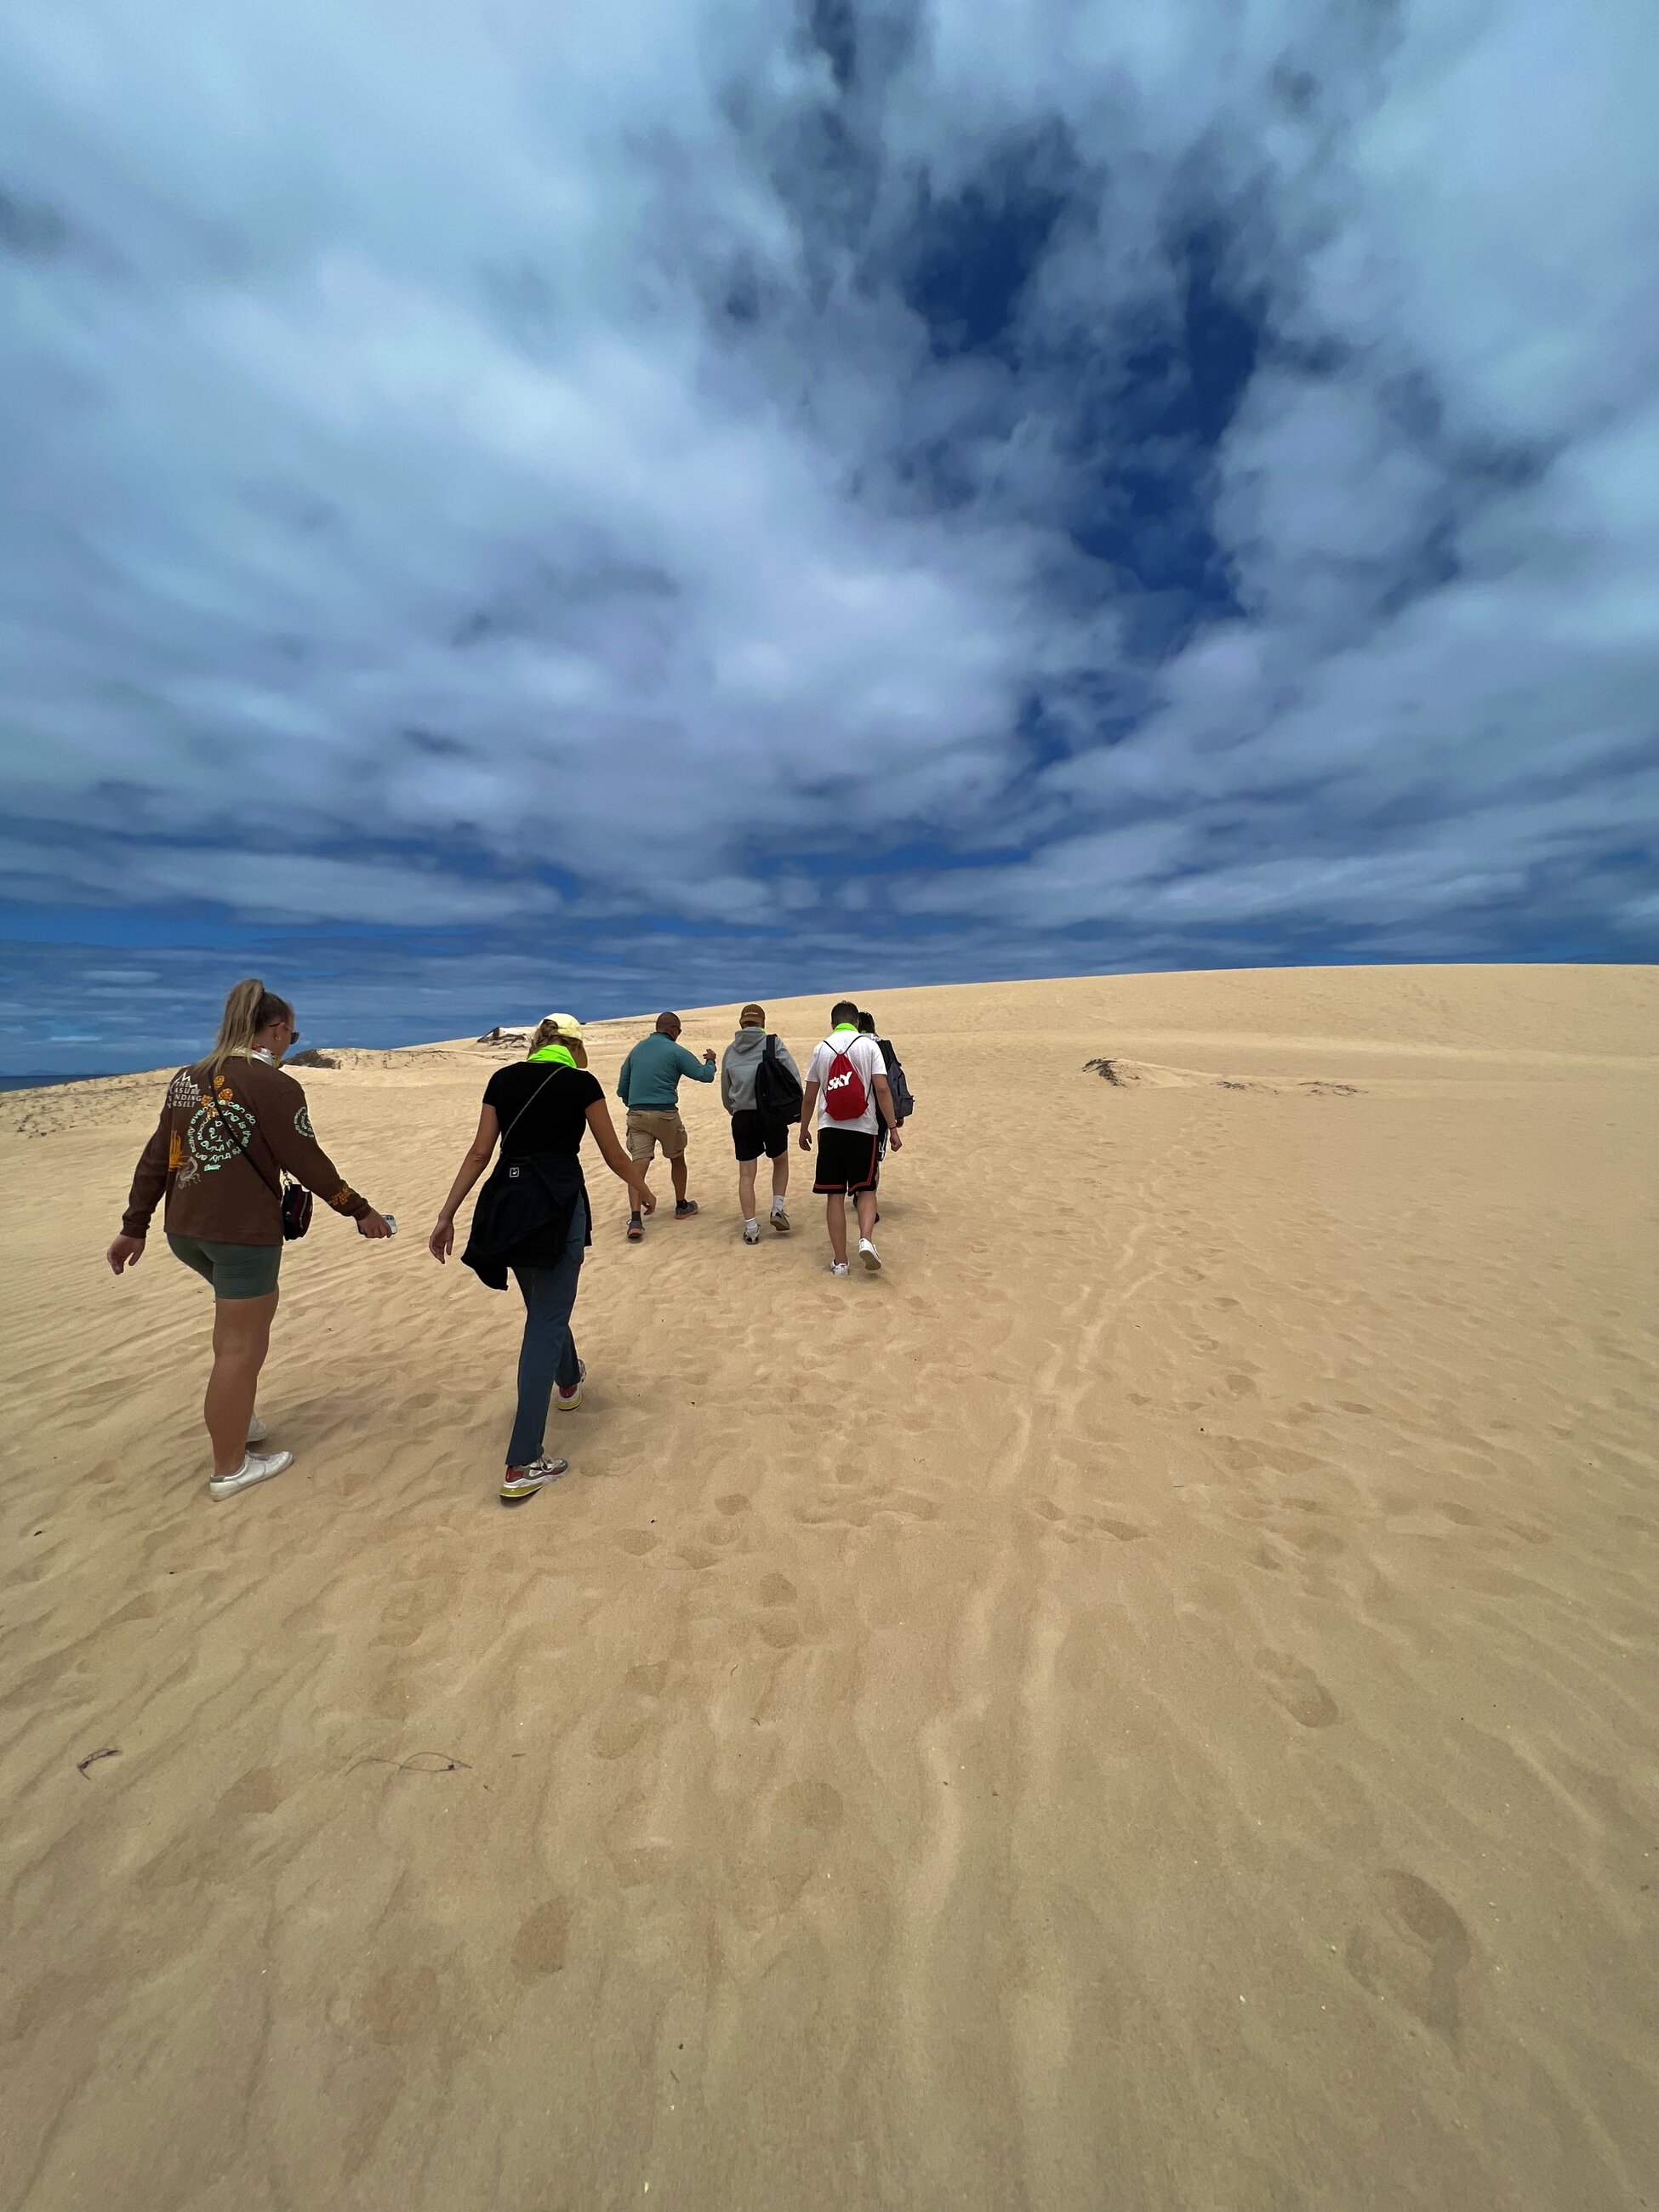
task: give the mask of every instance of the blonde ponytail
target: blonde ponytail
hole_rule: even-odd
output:
[[[250,1054],[255,1037],[270,1023],[279,1020],[293,1021],[293,1008],[286,1000],[269,991],[259,979],[245,979],[233,987],[227,998],[213,1052],[205,1064],[213,1078],[219,1076],[228,1058]]]

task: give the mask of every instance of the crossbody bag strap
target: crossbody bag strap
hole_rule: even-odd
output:
[[[559,1065],[556,1063],[515,1115],[512,1121],[501,1133],[501,1142],[503,1157],[507,1139],[511,1133],[559,1070]]]
[[[248,1146],[225,1116],[217,1095],[217,1077],[210,1077],[210,1100],[220,1125],[236,1144],[242,1155],[265,1186],[281,1203],[282,1193],[280,1187],[272,1184],[254,1159]]]

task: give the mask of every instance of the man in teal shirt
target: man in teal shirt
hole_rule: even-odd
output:
[[[687,1133],[678,1107],[678,1084],[684,1076],[704,1083],[714,1080],[717,1057],[710,1048],[700,1060],[678,1042],[682,1026],[677,1014],[666,1011],[658,1017],[653,1033],[631,1048],[620,1068],[617,1092],[627,1109],[626,1143],[631,1158],[652,1162],[659,1145],[669,1162],[676,1200],[674,1218],[683,1220],[698,1212],[698,1206],[687,1196]],[[627,1232],[629,1241],[639,1241],[644,1232],[641,1212],[631,1212]]]

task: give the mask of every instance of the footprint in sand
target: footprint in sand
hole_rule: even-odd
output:
[[[793,1648],[802,1640],[802,1627],[794,1609],[798,1592],[788,1578],[776,1572],[768,1574],[761,1582],[757,1594],[761,1604],[769,1610],[752,1624],[759,1640],[774,1650],[782,1651]]]
[[[1403,1869],[1387,1869],[1374,1876],[1370,1887],[1376,1915],[1350,1932],[1344,1959],[1350,1974],[1362,1988],[1382,2001],[1396,2004],[1455,2048],[1462,2031],[1459,1978],[1471,1957],[1471,1943],[1464,1923],[1450,1903],[1428,1882]]]
[[[769,1925],[795,1905],[810,1883],[818,1881],[823,1854],[844,1820],[844,1805],[840,1792],[824,1781],[800,1780],[784,1787],[774,1802],[761,1812],[738,1859],[737,1893],[732,1910],[739,1923],[754,1930]]]
[[[698,1540],[703,1547],[720,1551],[741,1543],[744,1532],[735,1519],[727,1518],[720,1520],[708,1519],[700,1523],[696,1533]]]
[[[830,1832],[840,1826],[845,1810],[842,1796],[833,1786],[820,1781],[805,1781],[790,1785],[783,1792],[777,1805],[780,1817],[792,1824],[814,1831]]]
[[[1143,1540],[1150,1531],[1120,1516],[1107,1515],[1068,1515],[1051,1499],[1037,1496],[1029,1501],[1033,1510],[1051,1525],[1054,1534],[1067,1544],[1076,1544],[1087,1532],[1103,1532],[1120,1543]]]
[[[520,1982],[528,1984],[559,1973],[564,1966],[570,1925],[570,1910],[563,1898],[553,1897],[533,1909],[520,1924],[513,1946],[512,1966]]]
[[[433,1610],[428,1594],[417,1588],[394,1594],[381,1607],[379,1626],[372,1640],[376,1646],[409,1647],[417,1641],[430,1620]]]
[[[1093,1524],[1120,1542],[1130,1542],[1142,1540],[1151,1534],[1147,1529],[1128,1522],[1108,1516],[1097,1516]]]
[[[745,1495],[741,1493],[732,1493],[718,1498],[714,1502],[717,1510],[723,1516],[729,1517],[736,1516],[748,1510],[751,1500]]]
[[[406,1671],[392,1675],[375,1690],[372,1701],[373,1710],[378,1717],[392,1721],[406,1721],[411,1718],[426,1702],[428,1692],[423,1686],[424,1676]]]
[[[440,1990],[437,1974],[428,1964],[410,1964],[389,1966],[357,2000],[352,2008],[357,2024],[372,2042],[385,2047],[410,2045],[426,2037],[439,2011]]]
[[[145,1621],[155,1618],[160,1608],[155,1597],[145,1595],[135,1598],[119,1611],[110,1616],[105,1625],[110,1626],[132,1622]]]
[[[616,1539],[618,1547],[633,1556],[642,1557],[658,1547],[659,1539],[650,1531],[635,1528],[620,1531]]]
[[[622,1759],[635,1748],[653,1725],[654,1705],[667,1681],[668,1662],[642,1663],[629,1669],[621,1686],[600,1716],[595,1728],[593,1747],[596,1755],[609,1761]]]
[[[259,1766],[245,1773],[226,1790],[207,1818],[173,1840],[140,1871],[139,1881],[147,1888],[162,1888],[202,1881],[229,1881],[248,1861],[253,1839],[247,1824],[276,1811],[284,1801],[284,1790],[276,1769]]]
[[[1298,1724],[1310,1729],[1327,1728],[1340,1717],[1339,1707],[1312,1670],[1290,1655],[1264,1648],[1256,1653],[1254,1663],[1267,1692]]]

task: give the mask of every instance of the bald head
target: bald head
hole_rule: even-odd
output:
[[[673,1040],[678,1039],[681,1031],[681,1023],[677,1014],[672,1012],[664,1012],[658,1016],[655,1024],[655,1031]]]

